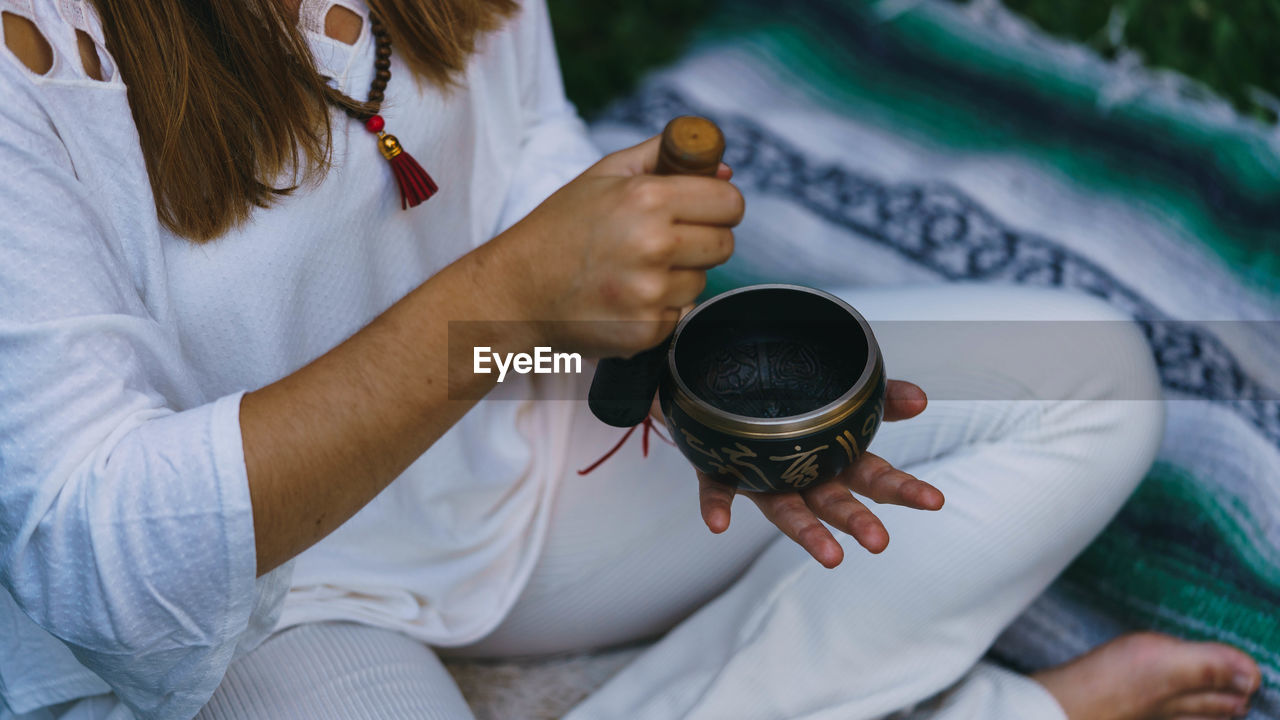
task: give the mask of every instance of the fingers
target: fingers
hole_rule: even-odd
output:
[[[881,553],[889,543],[888,532],[878,517],[852,495],[847,487],[837,482],[828,482],[806,490],[801,494],[806,505],[817,518],[855,538],[863,547],[872,553]]]
[[[802,547],[824,567],[834,568],[843,560],[843,549],[798,493],[763,494],[759,493],[743,493],[754,501],[766,518],[781,530],[786,535]]]
[[[726,485],[715,481],[702,472],[698,472],[700,509],[704,522],[711,531],[718,534],[724,532],[729,527],[731,514],[731,506],[735,491]]]
[[[590,168],[583,174],[632,176],[652,173],[656,167],[661,135],[655,135],[638,144],[607,155]]]
[[[656,168],[661,138],[659,133],[633,146],[614,152],[599,161],[586,173],[606,175],[624,175],[628,176],[646,174],[652,174]],[[717,168],[716,179],[729,180],[733,174],[731,168],[722,161]]]
[[[699,270],[671,270],[667,276],[667,292],[664,298],[664,303],[667,307],[676,311],[674,317],[678,319],[680,315],[680,308],[690,304],[700,295],[706,284],[706,272]]]
[[[651,271],[643,275],[627,291],[627,296],[638,311],[643,311],[644,317],[622,325],[628,332],[629,340],[641,349],[651,347],[663,341],[675,328],[678,322],[704,289],[707,281],[706,272],[699,270],[668,270],[664,271]]]
[[[676,242],[670,258],[671,267],[690,269],[709,269],[728,260],[734,251],[734,241],[733,232],[727,228],[715,226],[680,224],[675,227]]]
[[[912,418],[921,413],[927,407],[927,398],[923,390],[913,383],[897,380],[889,380],[887,384],[884,419],[889,422]]]
[[[732,170],[724,163],[719,164],[715,177],[686,176],[682,175],[658,176],[652,174],[655,169],[661,137],[654,136],[634,146],[613,153],[603,158],[585,172],[586,176],[620,176],[633,178],[632,194],[642,204],[648,205],[653,209],[664,206],[671,212],[674,220],[685,223],[717,225],[730,227],[740,223],[743,214],[744,200],[737,188],[726,181],[732,177]]]
[[[730,227],[740,223],[744,209],[744,200],[739,190],[731,183],[711,177],[689,176],[664,176],[644,175],[632,177],[614,184],[621,192],[617,202],[619,207],[632,214],[660,217],[672,222]]]
[[[694,176],[665,176],[653,178],[664,184],[667,195],[668,207],[675,221],[685,223],[715,225],[730,227],[737,225],[742,220],[745,204],[741,192],[732,184],[720,179]]]
[[[878,503],[891,504],[923,510],[939,510],[946,500],[937,488],[895,468],[881,457],[871,453],[865,453],[853,464],[837,477],[846,487]]]

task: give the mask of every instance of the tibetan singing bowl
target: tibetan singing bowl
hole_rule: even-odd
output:
[[[866,320],[848,304],[827,293],[802,286],[771,284],[751,286],[724,293],[696,306],[677,326],[668,351],[666,369],[659,393],[661,407],[676,445],[695,467],[718,480],[744,490],[764,492],[795,491],[832,479],[865,451],[882,421],[886,383],[880,350]]]

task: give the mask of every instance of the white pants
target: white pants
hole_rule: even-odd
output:
[[[875,718],[1062,720],[1063,712],[1039,683],[981,661],[992,641],[1109,521],[1147,470],[1162,435],[1162,406],[1148,348],[1137,329],[1100,301],[1050,291],[995,287],[940,286],[918,289],[862,290],[840,293],[872,321],[891,377],[913,380],[934,398],[920,418],[883,426],[871,449],[944,491],[947,505],[936,513],[873,505],[892,535],[888,550],[874,557],[844,536],[845,561],[827,571],[764,520],[749,501],[738,499],[729,532],[713,536],[700,521],[694,474],[677,451],[658,441],[641,460],[638,438],[590,475],[566,478],[557,496],[544,553],[517,605],[497,630],[474,646],[449,651],[461,655],[524,655],[589,649],[667,634],[571,713],[568,720]],[[288,629],[233,666],[201,718],[467,718],[471,712],[432,651],[395,633],[345,623]],[[584,402],[573,432],[576,468],[588,465],[621,435],[590,418]],[[1037,320],[1025,326],[894,322],[902,320]]]

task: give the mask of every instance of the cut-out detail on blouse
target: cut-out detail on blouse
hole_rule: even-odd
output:
[[[42,76],[47,74],[52,70],[54,63],[54,55],[52,47],[35,22],[28,17],[7,11],[0,12],[2,20],[4,43],[11,53],[32,72]]]
[[[44,82],[67,81],[73,83],[89,81],[118,86],[114,62],[106,48],[101,26],[93,8],[86,0],[47,0],[40,2],[29,0],[0,0],[0,13],[3,17],[3,43],[12,57],[26,70]]]
[[[324,29],[325,35],[348,45],[354,45],[358,40],[363,32],[364,26],[364,19],[353,10],[341,4],[333,3],[325,14]]]

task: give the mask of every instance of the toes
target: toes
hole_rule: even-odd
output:
[[[1139,666],[1160,668],[1162,695],[1174,698],[1185,694],[1217,692],[1247,697],[1257,689],[1261,680],[1260,670],[1252,658],[1244,652],[1225,644],[1206,642],[1190,642],[1155,633],[1136,633],[1123,638],[1129,645],[1129,650],[1123,653]]]
[[[1159,715],[1163,717],[1234,717],[1242,715],[1247,711],[1248,701],[1244,696],[1230,693],[1211,692],[1207,693],[1193,693],[1175,697],[1162,705]]]
[[[1246,697],[1256,690],[1260,682],[1260,671],[1251,657],[1233,647],[1215,643],[1187,643],[1180,648],[1187,661],[1179,679],[1183,687],[1189,690],[1214,690]]]

